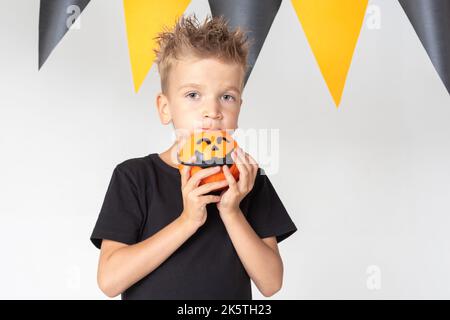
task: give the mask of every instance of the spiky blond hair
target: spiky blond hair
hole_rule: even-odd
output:
[[[163,93],[167,93],[168,85],[168,76],[174,61],[183,56],[192,55],[196,57],[204,58],[215,57],[223,61],[230,62],[235,62],[242,66],[244,74],[247,72],[248,66],[247,59],[249,50],[250,42],[244,31],[239,27],[232,30],[228,27],[228,22],[223,16],[215,17],[207,16],[203,23],[200,23],[195,14],[188,16],[182,15],[176,22],[172,29],[165,28],[155,37],[158,48],[153,49],[156,55],[156,62],[161,80],[161,89]]]

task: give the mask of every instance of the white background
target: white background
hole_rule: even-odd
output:
[[[372,29],[364,21],[339,109],[335,107],[290,1],[283,2],[244,92],[244,101],[239,122],[241,128],[280,129],[279,171],[269,176],[299,231],[279,245],[285,266],[284,287],[273,299],[329,299],[450,298],[450,201],[450,98],[406,16],[397,1],[375,0],[369,4],[380,9],[380,29]],[[96,272],[99,251],[89,241],[114,167],[124,160],[166,150],[171,141],[172,127],[160,125],[155,106],[155,96],[159,89],[159,78],[153,66],[138,95],[134,93],[121,0],[96,0],[91,2],[81,16],[81,28],[68,33],[38,73],[38,38],[39,0],[8,1],[2,0],[0,4],[0,244],[0,298],[49,299],[106,299],[96,285]],[[206,0],[193,0],[187,11],[203,17],[210,11]],[[254,286],[253,298],[264,298]]]

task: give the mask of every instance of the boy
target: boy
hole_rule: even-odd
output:
[[[122,299],[252,299],[250,278],[265,297],[271,296],[282,288],[283,266],[277,243],[285,239],[297,230],[269,180],[251,156],[239,149],[232,157],[240,172],[239,180],[235,181],[226,165],[203,169],[191,176],[189,165],[180,172],[177,167],[177,141],[161,154],[153,153],[141,158],[129,159],[117,165],[113,173],[91,240],[96,247],[101,249],[98,267],[98,285],[107,296],[114,297],[121,294]],[[236,130],[247,64],[248,44],[240,28],[230,32],[223,18],[207,18],[202,25],[194,17],[180,17],[173,30],[160,33],[158,38],[157,63],[161,79],[161,93],[157,94],[156,103],[161,122],[165,125],[171,122],[176,130],[191,132],[195,130]],[[200,180],[222,170],[227,180],[199,185]],[[211,192],[225,186],[229,187],[219,195]]]

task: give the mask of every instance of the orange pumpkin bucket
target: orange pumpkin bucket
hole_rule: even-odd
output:
[[[239,171],[231,156],[231,154],[238,146],[237,142],[224,130],[208,130],[206,131],[201,131],[193,132],[181,147],[177,154],[179,164],[178,167],[180,171],[186,166],[191,166],[191,176],[195,174],[198,171],[210,167],[227,165],[236,181],[239,179]],[[211,182],[226,180],[222,170],[217,173],[209,176],[201,180],[200,185]],[[195,160],[191,160],[195,155]],[[229,187],[226,186],[220,189]]]

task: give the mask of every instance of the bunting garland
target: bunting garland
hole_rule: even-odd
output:
[[[290,0],[336,107],[340,104],[345,84],[368,4],[368,0]],[[124,13],[133,81],[137,93],[156,58],[153,50],[156,45],[156,35],[165,28],[171,28],[190,4],[191,0],[170,0],[160,1],[138,0],[124,0]],[[450,0],[398,0],[410,21],[448,92],[450,93]],[[245,85],[249,77],[280,7],[282,0],[207,0],[213,16],[225,16],[232,28],[239,27],[246,31],[251,43],[248,59],[249,68],[245,77]],[[53,50],[91,0],[41,0],[39,18],[39,70],[43,65]]]

